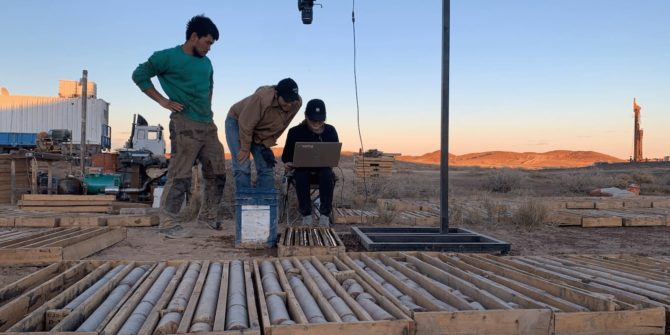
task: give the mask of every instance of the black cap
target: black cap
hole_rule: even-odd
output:
[[[326,121],[326,109],[325,104],[322,100],[318,99],[313,99],[308,102],[306,106],[305,113],[308,119],[314,121]]]
[[[285,78],[280,81],[276,86],[277,95],[283,98],[285,102],[291,102],[295,101],[299,99],[299,92],[297,84],[293,79],[289,78]]]

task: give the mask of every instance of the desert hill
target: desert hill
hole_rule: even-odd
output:
[[[557,150],[541,153],[529,152],[517,153],[519,152],[498,151],[493,151],[460,155],[456,155],[449,153],[449,166],[505,167],[536,169],[536,168],[557,167],[578,167],[589,166],[596,162],[622,162],[623,160],[612,156],[592,151],[578,151]],[[440,150],[419,156],[398,156],[397,160],[409,162],[428,164],[440,164]]]

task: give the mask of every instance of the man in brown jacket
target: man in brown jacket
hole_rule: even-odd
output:
[[[273,170],[275,163],[274,153],[269,149],[277,144],[277,140],[286,129],[301,107],[302,103],[296,82],[290,78],[284,78],[277,85],[261,86],[251,95],[233,105],[230,110],[225,121],[226,141],[231,152],[236,191],[251,187],[251,170],[250,153],[253,157],[257,173],[256,188],[274,188]]]

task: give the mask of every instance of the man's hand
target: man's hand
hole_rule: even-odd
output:
[[[246,150],[240,150],[237,155],[236,157],[239,162],[242,163],[248,160],[250,155],[250,152]]]
[[[294,170],[293,163],[291,162],[287,162],[284,164],[285,174],[287,174],[293,171]]]
[[[167,99],[161,101],[160,105],[165,108],[171,111],[172,112],[180,112],[184,109],[183,105],[177,102]]]

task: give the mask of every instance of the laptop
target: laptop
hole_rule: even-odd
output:
[[[293,167],[298,168],[325,167],[337,167],[339,163],[342,143],[338,142],[296,142],[294,150],[293,161]]]

